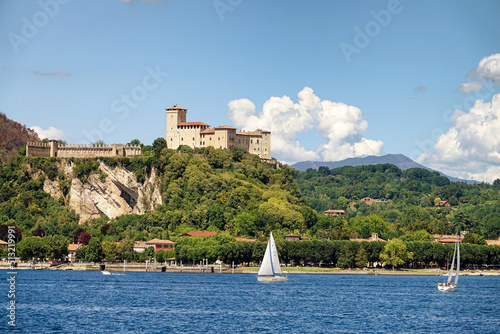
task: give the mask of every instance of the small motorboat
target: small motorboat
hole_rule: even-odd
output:
[[[104,275],[112,275],[112,273],[110,271],[104,270],[100,272]]]

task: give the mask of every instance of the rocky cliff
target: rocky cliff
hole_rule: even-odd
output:
[[[105,215],[110,218],[114,218],[124,214],[144,214],[162,203],[160,188],[160,181],[154,168],[143,183],[137,181],[135,174],[121,166],[115,167],[108,166],[101,162],[99,167],[100,173],[91,174],[84,183],[74,175],[75,164],[63,160],[58,163],[59,171],[64,173],[65,178],[69,184],[68,195],[64,195],[59,184],[59,179],[52,181],[46,178],[44,182],[44,191],[56,199],[63,197],[69,210],[74,210],[80,217],[80,222],[99,217]]]

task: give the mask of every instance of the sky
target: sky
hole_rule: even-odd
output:
[[[150,145],[157,137],[166,137],[166,108],[176,104],[188,109],[187,120],[204,122],[213,126],[232,125],[245,130],[263,129],[272,131],[271,156],[288,164],[300,161],[333,161],[369,155],[403,154],[426,166],[456,177],[491,182],[500,176],[500,1],[390,1],[202,0],[50,0],[28,1],[5,0],[0,2],[0,110],[10,118],[35,130],[42,138],[61,139],[70,144],[88,144],[102,139],[105,143],[129,143],[133,138]]]

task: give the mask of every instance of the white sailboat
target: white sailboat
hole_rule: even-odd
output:
[[[257,276],[258,281],[265,282],[288,281],[287,276],[282,274],[279,259],[275,242],[271,231],[266,249],[259,272]]]
[[[457,289],[460,267],[460,241],[458,233],[457,235],[457,239],[455,243],[455,246],[454,253],[449,273],[447,274],[448,278],[446,283],[437,283],[438,290],[444,292],[453,292]],[[457,260],[457,265],[456,274],[454,275],[453,273],[455,261],[455,257]],[[454,282],[452,284],[453,276],[455,276]]]

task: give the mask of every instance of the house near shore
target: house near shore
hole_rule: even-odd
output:
[[[6,250],[7,248],[8,250],[8,243],[2,240],[0,240],[0,249]]]
[[[145,242],[146,248],[146,249],[150,247],[154,247],[155,252],[161,249],[166,250],[173,250],[175,242],[170,240],[163,240],[155,238]]]
[[[145,251],[147,247],[146,246],[146,242],[144,241],[134,241],[133,250],[138,253],[141,253]]]
[[[436,206],[445,207],[449,207],[450,205],[448,201],[442,200],[435,204]]]
[[[67,250],[68,248],[68,253],[67,258],[70,262],[74,262],[75,261],[76,251],[83,247],[83,245],[81,244],[69,244]]]

